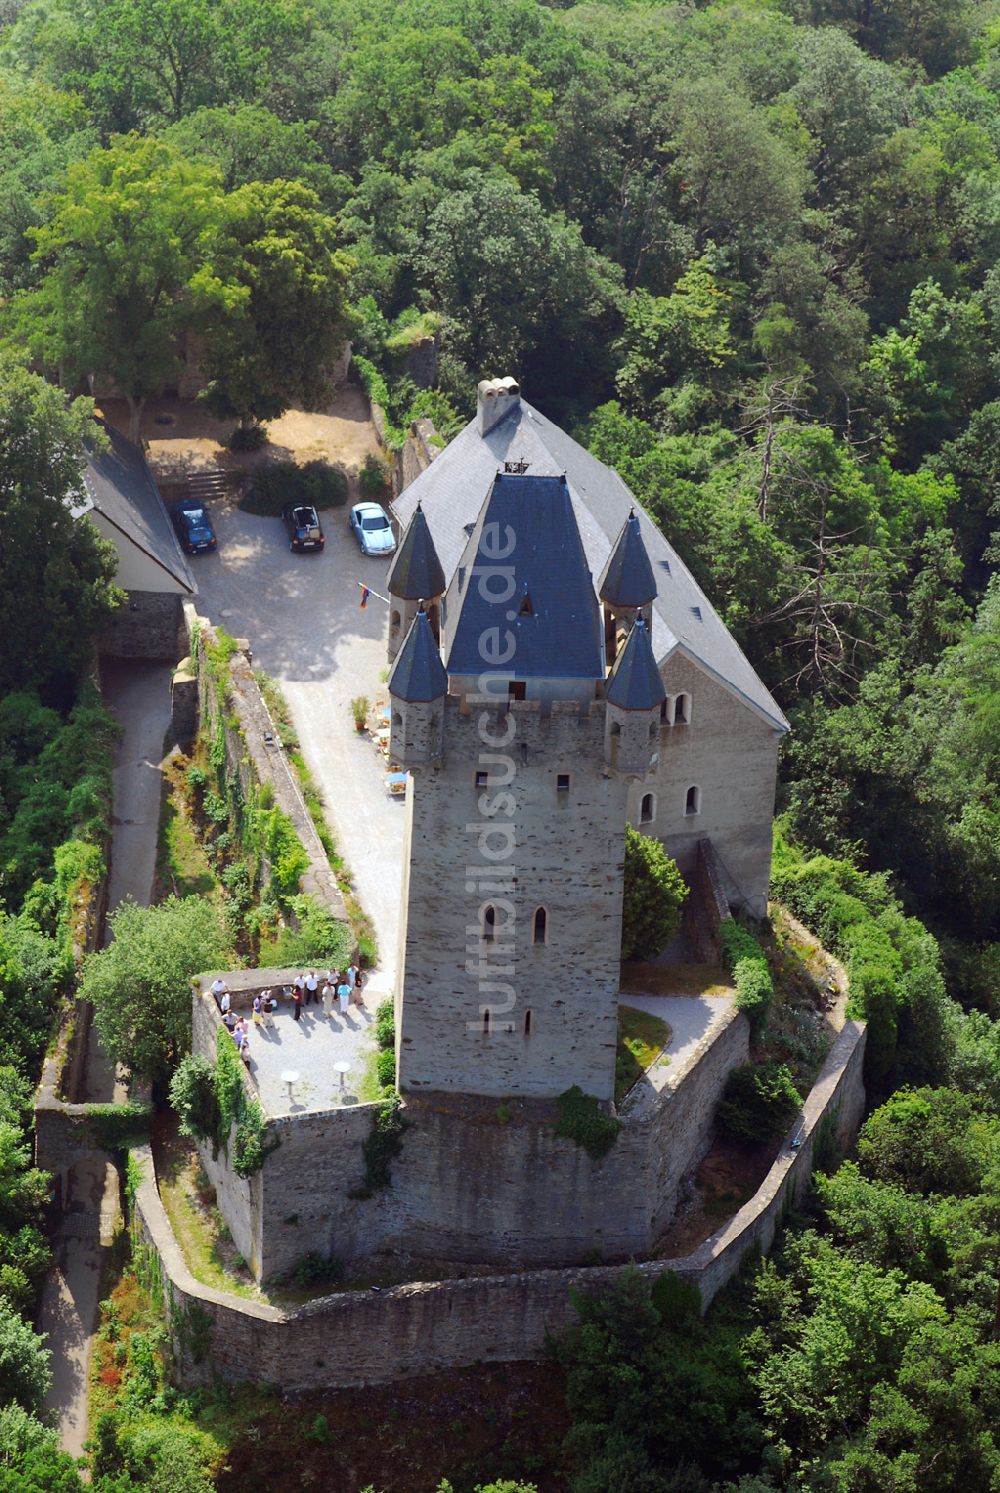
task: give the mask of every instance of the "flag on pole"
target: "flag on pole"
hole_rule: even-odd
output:
[[[367,604],[368,598],[371,593],[369,588],[363,585],[362,586],[362,593],[360,603],[360,608],[364,609]]]

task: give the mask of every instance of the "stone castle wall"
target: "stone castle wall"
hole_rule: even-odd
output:
[[[688,880],[694,875],[699,840],[710,838],[727,880],[727,893],[734,906],[744,906],[757,918],[766,913],[772,842],[772,821],[780,734],[734,695],[681,655],[673,654],[660,670],[669,696],[687,693],[691,701],[691,723],[661,727],[658,765],[647,779],[630,787],[628,818],[645,833],[661,840]],[[700,813],[685,815],[687,791],[692,785],[701,789]],[[641,824],[640,804],[647,792],[655,796],[655,819]]]
[[[542,1357],[547,1336],[574,1321],[570,1291],[604,1292],[620,1277],[622,1266],[537,1270],[400,1286],[380,1291],[354,1290],[319,1299],[291,1312],[223,1293],[193,1280],[174,1239],[156,1189],[149,1151],[136,1151],[144,1176],[136,1197],[136,1225],[162,1271],[170,1316],[196,1317],[205,1330],[205,1352],[196,1363],[178,1341],[178,1363],[185,1384],[250,1380],[277,1384],[287,1391],[386,1382],[412,1374],[486,1362],[514,1361]],[[733,1219],[689,1255],[637,1266],[648,1279],[670,1269],[697,1284],[705,1308],[737,1270],[748,1249],[769,1248],[783,1217],[808,1184],[817,1137],[825,1131],[843,1147],[851,1140],[864,1108],[862,1073],[865,1027],[851,1022],[838,1037],[789,1137],[802,1140],[795,1149],[786,1143],[757,1194]]]
[[[125,602],[104,629],[98,641],[99,654],[109,657],[163,659],[175,662],[182,656],[188,646],[181,595],[163,592],[127,591]]]
[[[503,1266],[571,1264],[596,1251],[610,1261],[650,1252],[674,1215],[679,1184],[708,1146],[715,1105],[731,1069],[748,1059],[747,1020],[732,1008],[680,1065],[657,1071],[657,1085],[644,1078],[626,1102],[620,1134],[607,1156],[595,1161],[572,1140],[555,1135],[556,1105],[531,1101],[474,1099],[436,1094],[404,1100],[407,1127],[389,1188],[363,1198],[363,1144],[371,1132],[374,1106],[367,1105],[268,1119],[268,1138],[279,1143],[267,1153],[261,1170],[246,1180],[235,1176],[224,1154],[202,1145],[202,1159],[235,1242],[255,1273],[266,1279],[289,1272],[308,1252],[335,1256],[351,1264],[380,1257],[429,1258]],[[204,993],[195,999],[193,1050],[214,1062],[220,1020],[213,996]],[[238,974],[255,988],[288,982],[290,970]],[[254,1097],[253,1080],[244,1072],[248,1096]]]
[[[449,698],[445,706],[445,756],[439,766],[417,768],[409,791],[403,861],[411,867],[405,893],[400,968],[405,971],[397,1017],[399,1082],[403,1093],[444,1092],[502,1096],[554,1097],[575,1084],[603,1101],[612,1097],[616,1044],[626,783],[605,770],[603,709],[557,704],[548,714],[535,702],[515,703],[501,715]],[[496,907],[495,942],[479,941],[482,907]],[[545,909],[545,939],[534,942],[534,920],[537,909]],[[410,706],[404,728],[407,740],[417,734],[409,719],[420,707]],[[487,785],[477,784],[477,772],[490,774]]]

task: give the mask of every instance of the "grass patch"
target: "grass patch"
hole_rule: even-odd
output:
[[[163,770],[165,789],[159,828],[156,868],[157,883],[163,893],[173,893],[180,897],[191,895],[211,897],[218,891],[218,882],[202,840],[200,831],[193,817],[190,791],[186,773],[194,760],[174,749],[164,761]]]
[[[670,1040],[671,1030],[668,1023],[651,1013],[621,1004],[618,1010],[618,1040],[615,1079],[615,1100],[618,1104],[646,1071],[660,1056]]]
[[[195,1149],[177,1136],[161,1140],[157,1158],[157,1182],[159,1193],[176,1240],[193,1275],[204,1284],[245,1297],[261,1299],[261,1292],[251,1281],[234,1248],[226,1227],[214,1205],[214,1193],[201,1170]]]

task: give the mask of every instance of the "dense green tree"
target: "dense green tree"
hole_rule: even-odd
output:
[[[50,1382],[49,1362],[51,1354],[43,1345],[43,1341],[4,1298],[0,1295],[0,1395],[5,1405],[13,1403],[30,1412],[38,1411]]]
[[[14,322],[35,356],[73,381],[91,373],[115,385],[130,406],[130,439],[137,440],[144,401],[161,389],[180,366],[178,337],[192,316],[191,286],[198,272],[206,267],[221,218],[223,201],[216,173],[209,167],[187,162],[179,152],[161,141],[133,136],[121,138],[68,169],[66,190],[56,201],[51,220],[35,231],[35,256],[43,271],[39,284],[14,300]]]
[[[622,918],[622,959],[655,958],[664,950],[680,929],[683,904],[687,894],[687,887],[675,863],[666,853],[660,841],[641,834],[627,824],[625,838],[623,907]]]
[[[77,521],[70,509],[82,489],[83,440],[100,441],[92,416],[92,404],[83,399],[68,403],[63,394],[17,364],[0,359],[0,637],[0,691],[68,679],[89,661],[95,637],[124,598],[113,582],[116,563],[113,549],[89,523]]]
[[[191,977],[202,970],[217,968],[226,961],[226,950],[218,910],[198,897],[170,898],[156,907],[144,908],[126,900],[110,917],[113,943],[87,959],[80,991],[81,998],[92,1002],[96,1027],[108,1053],[137,1077],[165,1079],[191,1045]]]
[[[209,315],[218,306],[217,320],[208,328],[203,363],[209,382],[204,397],[211,410],[224,418],[238,418],[244,425],[275,418],[293,402],[313,408],[331,396],[333,362],[342,350],[348,323],[342,298],[348,264],[336,248],[335,222],[322,212],[318,197],[304,186],[286,181],[243,185],[229,196],[213,273],[204,277]]]

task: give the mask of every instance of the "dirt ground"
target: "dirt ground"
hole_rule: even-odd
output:
[[[155,476],[164,483],[182,481],[189,472],[220,469],[235,475],[269,461],[322,459],[343,465],[353,478],[369,453],[378,454],[378,446],[371,422],[367,397],[361,388],[348,384],[338,387],[334,401],[325,409],[316,413],[293,409],[268,424],[269,443],[257,452],[232,453],[222,444],[232,429],[232,422],[219,422],[196,401],[167,396],[147,402],[141,425],[141,436],[148,445],[148,457]],[[100,400],[98,409],[111,424],[124,433],[128,433],[128,410],[124,400]]]
[[[758,1145],[744,1144],[719,1136],[697,1169],[692,1196],[680,1209],[657,1251],[659,1258],[668,1259],[687,1254],[707,1239],[747,1203],[762,1183],[781,1148],[781,1139]]]
[[[548,1363],[480,1366],[407,1380],[390,1386],[359,1388],[278,1403],[231,1450],[216,1483],[217,1493],[283,1493],[310,1487],[328,1493],[359,1493],[370,1486],[378,1493],[435,1493],[441,1479],[447,1477],[456,1493],[465,1493],[500,1476],[533,1482],[539,1493],[563,1493],[566,1483],[553,1469],[560,1465],[560,1444],[569,1428],[559,1375]]]

